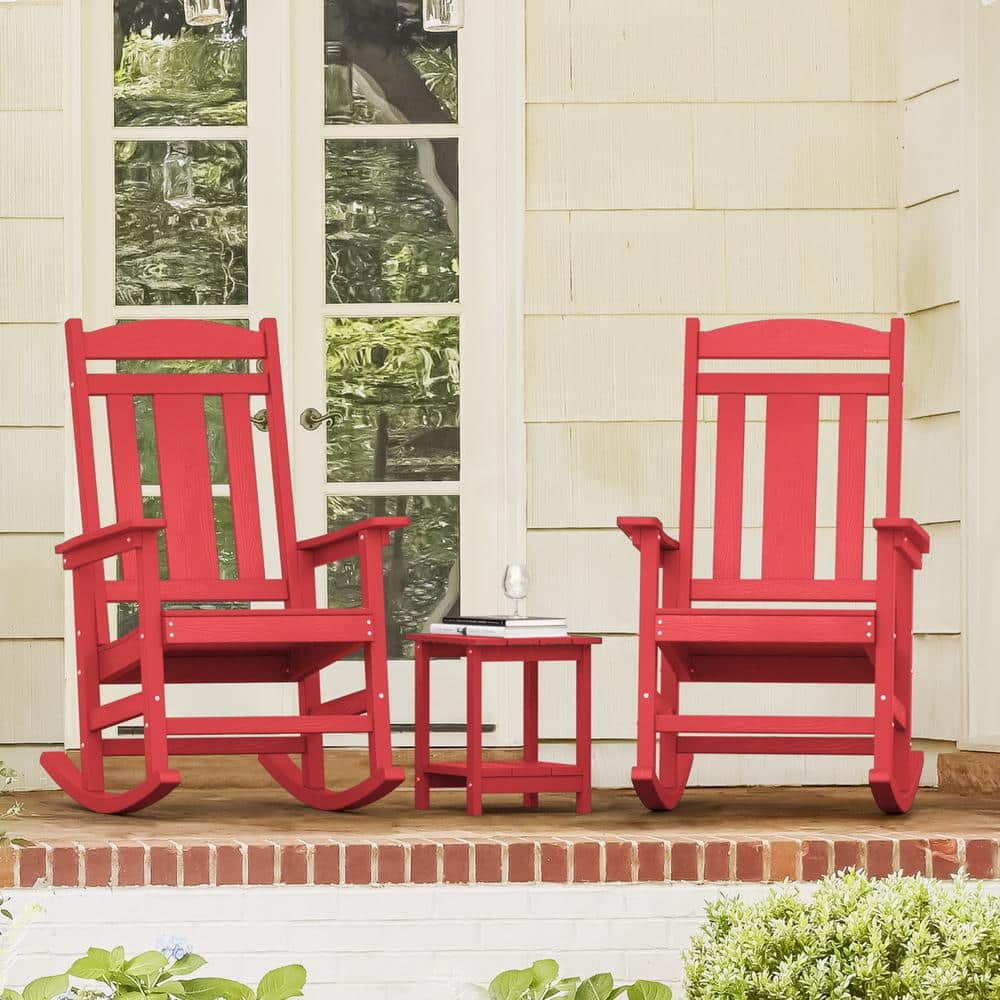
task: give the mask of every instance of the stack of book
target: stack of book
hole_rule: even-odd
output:
[[[478,636],[502,638],[538,638],[567,636],[566,618],[542,617],[521,617],[498,614],[500,615],[459,615],[445,616],[442,622],[430,625],[430,633],[454,635]]]

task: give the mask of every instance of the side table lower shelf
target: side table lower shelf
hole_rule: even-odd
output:
[[[583,769],[571,764],[540,761],[536,762],[512,761],[493,762],[485,761],[480,764],[483,792],[496,794],[561,792],[582,793],[589,790],[589,776],[584,776]],[[463,762],[432,762],[424,768],[424,776],[430,788],[465,788],[469,780],[469,767]]]

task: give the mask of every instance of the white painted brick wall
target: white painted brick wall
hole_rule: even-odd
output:
[[[65,967],[89,946],[112,947],[121,943],[130,953],[152,948],[160,934],[178,935],[211,962],[205,973],[255,981],[268,967],[299,961],[309,970],[309,1000],[342,996],[359,1000],[454,1000],[469,982],[485,982],[503,968],[522,966],[539,957],[555,957],[568,975],[608,971],[623,979],[654,978],[676,987],[681,977],[680,953],[699,924],[705,903],[723,892],[759,899],[769,887],[758,885],[675,885],[529,886],[271,887],[18,890],[10,892],[16,909],[30,900],[42,904],[46,913],[26,937],[10,979],[16,985]]]

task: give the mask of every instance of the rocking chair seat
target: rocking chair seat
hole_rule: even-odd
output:
[[[877,622],[874,610],[857,610],[696,608],[692,609],[661,609],[656,612],[657,644],[673,663],[700,680],[820,682],[833,681],[872,682]]]
[[[164,610],[161,615],[165,681],[177,683],[194,680],[283,682],[290,680],[293,673],[306,673],[305,666],[323,661],[330,664],[367,641],[373,625],[370,613],[360,609],[250,609]],[[137,683],[140,658],[140,633],[137,627],[125,635],[98,648],[98,661],[103,682],[130,683],[129,673],[134,673]]]

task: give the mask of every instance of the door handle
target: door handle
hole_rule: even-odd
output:
[[[338,418],[336,413],[332,411],[325,413],[320,413],[315,407],[308,407],[301,412],[299,419],[299,423],[305,430],[312,431],[316,430],[325,423],[334,424]]]

